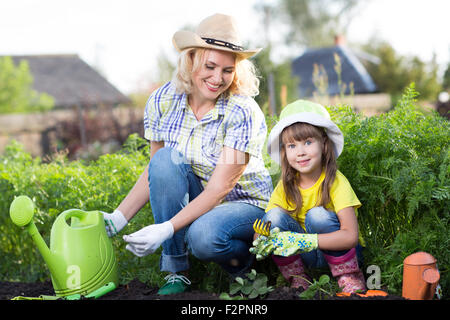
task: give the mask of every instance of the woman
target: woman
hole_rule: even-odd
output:
[[[271,179],[263,163],[262,150],[267,130],[263,114],[252,97],[258,94],[259,82],[255,74],[255,68],[248,59],[261,50],[244,50],[241,46],[234,20],[228,15],[216,14],[203,20],[195,32],[179,31],[173,35],[173,44],[180,53],[177,70],[174,79],[152,93],[147,103],[144,120],[145,134],[151,145],[151,161],[133,188],[114,213],[105,215],[107,230],[111,236],[117,234],[140,209],[150,200],[155,223],[122,238],[128,243],[126,249],[141,257],[154,252],[162,244],[163,250],[160,261],[160,269],[170,273],[166,278],[167,282],[159,291],[160,295],[186,291],[191,281],[178,273],[188,270],[188,250],[200,260],[216,262],[233,276],[246,272],[253,260],[249,250],[253,233],[252,225],[256,219],[262,217],[272,191]]]

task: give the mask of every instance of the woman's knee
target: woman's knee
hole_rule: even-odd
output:
[[[329,211],[322,207],[316,207],[309,210],[306,215],[305,219],[305,223],[306,231],[310,233],[327,233],[336,231],[340,229],[340,224],[336,214],[333,212]]]
[[[179,166],[185,163],[183,155],[176,150],[168,147],[165,147],[160,149],[155,153],[151,159],[149,166],[148,172],[150,177],[155,178],[169,179],[169,174],[175,172],[182,167]]]
[[[177,162],[172,160],[177,160],[176,154],[179,152],[169,147],[164,147],[160,149],[152,156],[149,167],[149,171],[150,170],[154,169],[155,172],[160,170],[160,168],[165,167],[171,167],[175,165],[176,163]]]
[[[216,255],[218,250],[218,245],[220,245],[219,239],[210,228],[206,228],[202,225],[194,222],[188,229],[186,235],[186,241],[188,245],[188,248],[192,255],[201,260],[209,261],[213,259]]]

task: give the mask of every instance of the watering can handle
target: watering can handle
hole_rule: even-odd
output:
[[[64,220],[65,220],[67,225],[70,226],[70,225],[67,220],[73,217],[78,218],[81,222],[86,216],[86,212],[81,210],[75,209],[71,209],[73,210],[69,210],[64,213]]]
[[[81,219],[85,216],[84,215],[83,211],[76,209],[71,209],[73,210],[68,210],[65,215],[66,220],[67,219],[72,217],[76,217],[80,219]]]

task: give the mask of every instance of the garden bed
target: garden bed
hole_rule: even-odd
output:
[[[436,258],[441,274],[440,284],[445,298],[449,296],[450,280],[450,256],[448,250],[450,217],[448,207],[450,197],[449,178],[449,168],[450,122],[435,113],[422,113],[416,104],[417,93],[411,85],[394,109],[382,115],[368,118],[360,116],[348,106],[330,107],[331,116],[344,134],[346,143],[344,150],[338,160],[339,169],[351,183],[363,206],[358,211],[358,223],[366,244],[364,259],[367,265],[378,265],[383,286],[398,295],[402,289],[402,263],[407,256],[420,251],[428,252]],[[51,282],[29,283],[41,279],[47,279],[48,270],[32,239],[26,230],[14,225],[8,214],[11,201],[18,195],[28,195],[36,204],[35,221],[40,232],[47,244],[55,217],[64,210],[71,208],[112,212],[126,196],[148,163],[150,151],[145,140],[135,134],[130,136],[120,151],[102,156],[94,161],[69,161],[63,152],[55,154],[44,160],[31,157],[18,142],[12,141],[0,157],[0,235],[0,274],[3,281],[19,280],[23,283],[0,282],[0,300],[8,300],[16,296],[35,297],[54,294]],[[162,282],[161,276],[154,270],[142,266],[158,265],[158,255],[150,255],[144,258],[135,257],[128,251],[120,237],[112,240],[120,268],[128,281],[137,275],[144,283],[134,280],[103,297],[103,300],[218,300],[221,293],[228,290],[227,281],[216,268],[196,263],[196,275],[191,278],[198,286],[188,293],[166,297],[157,295],[157,288],[144,284]],[[130,234],[154,222],[148,203],[128,226],[126,232]],[[299,300],[298,292],[282,287],[277,283],[275,290],[267,294],[266,300]],[[267,168],[276,169],[265,152],[264,159]],[[397,296],[366,298],[379,300],[402,298]],[[280,173],[273,170],[273,183],[277,183]],[[267,121],[270,130],[276,120],[268,116]],[[359,297],[340,298],[327,296],[331,299],[367,299]],[[274,283],[273,273],[262,271],[271,278],[270,284]],[[214,295],[205,291],[213,291],[220,292]]]
[[[219,295],[214,293],[203,292],[196,290],[188,292],[164,296],[157,294],[158,288],[149,286],[137,280],[133,280],[125,285],[121,285],[113,291],[99,298],[101,300],[220,300]],[[38,297],[41,295],[54,295],[53,287],[50,281],[45,282],[28,283],[18,282],[0,282],[0,300],[9,300],[17,296],[32,297]],[[299,290],[286,287],[278,287],[266,296],[264,300],[300,300],[298,294],[302,292],[300,288]],[[322,299],[331,300],[404,300],[404,298],[393,295],[373,297],[361,297],[354,294],[349,297],[322,297]],[[317,300],[320,298],[317,296],[312,300]]]

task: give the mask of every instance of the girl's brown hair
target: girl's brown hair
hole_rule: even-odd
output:
[[[325,178],[320,187],[320,194],[317,206],[326,206],[330,201],[330,191],[336,175],[337,167],[336,158],[331,140],[327,136],[325,129],[306,123],[297,122],[285,128],[281,134],[282,139],[281,154],[281,159],[282,181],[286,196],[287,203],[294,208],[289,213],[298,217],[300,213],[303,203],[299,187],[300,185],[300,173],[289,165],[286,155],[285,147],[288,142],[301,141],[310,138],[316,138],[319,142],[323,144],[322,162],[322,166],[325,170]]]

